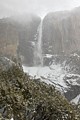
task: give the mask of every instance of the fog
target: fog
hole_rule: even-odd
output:
[[[4,17],[13,15],[17,14],[30,13],[38,14],[40,16],[44,16],[46,13],[54,11],[69,10],[75,7],[76,7],[80,6],[80,0],[0,0],[0,17]]]

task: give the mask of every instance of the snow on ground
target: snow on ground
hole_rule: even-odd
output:
[[[73,53],[75,54],[72,54],[72,56],[76,56],[76,57],[80,58],[80,57],[77,53]]]
[[[72,100],[71,99],[71,103],[73,103],[78,104],[78,103],[80,100],[80,93],[77,97]]]
[[[40,79],[48,84],[54,84],[56,87],[56,85],[60,87],[61,89],[62,87],[67,88],[68,86],[66,84],[64,79],[62,79],[66,77],[65,76],[68,78],[73,77],[70,79],[65,80],[70,84],[75,85],[79,85],[78,82],[79,77],[80,79],[80,75],[74,74],[70,74],[66,72],[60,64],[52,64],[52,65],[48,67],[49,66],[41,67],[28,67],[23,65],[23,68],[24,72],[28,73],[30,76],[37,78],[42,78]],[[76,77],[76,79],[73,78]]]
[[[42,76],[46,76],[46,75],[51,72],[50,71],[49,67],[31,67],[23,66],[23,68],[24,72],[25,72],[32,76],[32,77],[36,76],[34,77],[39,78]]]
[[[50,58],[54,55],[50,54],[46,54],[46,56],[44,57]]]
[[[46,82],[48,84],[53,84],[58,87],[60,88],[58,89],[64,88],[62,87],[67,88],[66,84],[63,79],[66,73],[67,72],[63,70],[60,64],[55,64],[57,65],[54,64],[49,67],[48,66],[42,67],[27,67],[23,65],[23,68],[24,72],[25,72],[32,76],[32,77],[39,78],[42,80],[40,81]]]
[[[14,120],[12,117],[10,120]]]

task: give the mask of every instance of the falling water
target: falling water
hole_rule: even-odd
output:
[[[37,66],[43,66],[43,61],[42,48],[42,29],[43,21],[41,19],[41,22],[39,26],[37,31],[38,33],[37,32],[38,37],[37,38],[37,42],[35,47],[34,56],[34,65]]]

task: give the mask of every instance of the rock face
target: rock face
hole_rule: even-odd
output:
[[[0,22],[0,55],[6,56],[10,56],[8,57],[13,56],[17,56],[17,49],[19,42],[18,33],[17,28],[15,23],[10,21],[9,19],[1,19]]]
[[[35,36],[35,35],[37,31],[38,26],[40,22],[40,18],[38,16],[30,14],[26,14],[28,15],[23,15],[9,18],[1,19],[0,22],[0,54],[6,56],[17,56],[17,53],[20,54],[21,58],[22,58],[22,62],[28,64],[26,65],[31,65],[33,64],[34,52],[35,38],[34,40]]]
[[[47,14],[43,21],[43,53],[50,54],[69,54],[76,51],[80,51],[80,13],[79,15],[80,8],[77,8],[71,11],[58,12],[52,13]]]
[[[68,87],[69,87],[66,93],[65,92],[66,99],[67,97],[69,101],[70,101],[77,97],[78,95],[79,97],[80,91],[80,56],[77,54],[74,54],[70,55],[70,56],[66,58],[65,63],[65,67],[66,71],[71,75],[66,75],[64,78],[64,82],[65,80]],[[79,102],[78,100],[77,104]]]

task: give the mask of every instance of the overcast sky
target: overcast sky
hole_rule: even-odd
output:
[[[71,9],[75,7],[80,6],[80,0],[0,0],[0,17],[4,17],[16,14],[29,13],[30,11],[30,13],[32,12],[41,16],[43,16],[49,12],[53,11],[57,11]]]

